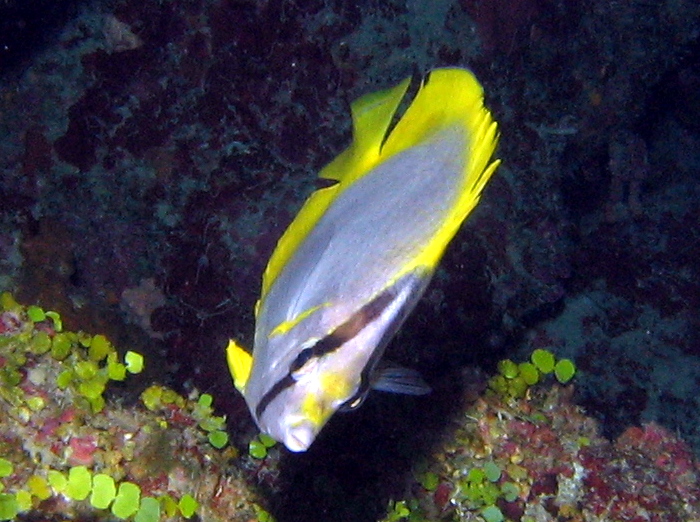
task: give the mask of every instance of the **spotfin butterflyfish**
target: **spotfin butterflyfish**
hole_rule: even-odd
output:
[[[350,145],[321,171],[319,177],[335,183],[313,192],[278,242],[263,275],[261,295],[255,306],[256,324],[252,356],[232,339],[227,348],[227,359],[235,386],[243,395],[259,429],[295,452],[306,451],[335,411],[357,407],[371,387],[417,395],[429,390],[416,372],[396,370],[380,371],[378,364],[386,346],[424,292],[448,243],[478,202],[483,189],[500,162],[491,158],[498,140],[497,125],[483,103],[483,89],[470,71],[459,68],[441,68],[429,72],[400,118],[396,113],[409,88],[410,77],[392,88],[364,96],[351,104],[353,139]]]

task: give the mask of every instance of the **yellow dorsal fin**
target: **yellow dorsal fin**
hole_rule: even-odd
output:
[[[233,340],[229,340],[229,343],[226,349],[226,355],[229,369],[234,381],[234,385],[239,392],[243,393],[251,372],[252,364],[252,356],[246,350],[241,347]]]
[[[474,209],[480,198],[481,192],[499,164],[499,159],[489,162],[498,142],[497,124],[483,104],[483,89],[470,71],[456,68],[446,68],[433,71],[386,141],[382,149],[382,155],[389,157],[425,141],[441,130],[458,126],[465,130],[466,163],[462,178],[462,185],[441,227],[425,246],[421,254],[403,267],[397,278],[420,267],[434,268],[439,261],[445,248],[469,213]]]
[[[401,118],[382,144],[389,126],[411,80],[405,80],[394,88],[364,96],[352,104],[353,128],[353,143],[322,170],[318,177],[339,181],[335,185],[315,191],[309,198],[277,244],[264,273],[260,300],[264,300],[274,281],[299,246],[337,196],[379,164],[400,153],[423,142],[439,132],[456,126],[464,129],[467,164],[464,169],[463,184],[441,228],[419,256],[406,265],[397,278],[420,266],[433,268],[440,258],[447,244],[465,218],[478,202],[481,191],[497,167],[498,161],[489,162],[498,139],[496,124],[483,104],[483,90],[471,71],[459,68],[445,68],[432,71]]]
[[[319,177],[341,181],[336,185],[313,192],[279,241],[269,261],[263,276],[262,290],[260,300],[264,299],[270,287],[296,249],[323,214],[339,192],[368,171],[379,162],[381,145],[383,139],[394,115],[410,83],[410,77],[391,89],[365,95],[351,104],[353,124],[353,143],[320,172]]]
[[[373,167],[379,163],[382,155],[382,143],[394,115],[410,84],[410,78],[409,77],[393,88],[363,96],[351,104],[351,109],[353,125],[353,141],[350,146],[325,167],[320,173],[319,177],[341,181],[346,186],[368,172]]]

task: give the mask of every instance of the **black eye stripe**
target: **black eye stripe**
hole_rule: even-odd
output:
[[[255,412],[256,417],[259,419],[269,404],[285,389],[291,386],[296,382],[290,372],[287,375],[272,386],[265,394],[257,406]]]
[[[290,374],[294,373],[304,366],[310,359],[314,357],[314,352],[313,347],[309,347],[302,350],[297,357],[293,362],[290,367]]]
[[[336,350],[360,333],[365,327],[376,319],[389,305],[397,296],[397,292],[387,289],[362,307],[345,322],[340,325],[333,331],[318,341],[311,347],[304,349],[291,364],[288,374],[277,382],[264,394],[255,410],[255,415],[259,419],[269,404],[283,391],[295,383],[293,374],[303,367],[311,359],[321,357]]]

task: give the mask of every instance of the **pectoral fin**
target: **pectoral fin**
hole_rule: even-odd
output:
[[[424,395],[431,392],[431,388],[424,380],[418,371],[400,366],[392,365],[389,365],[377,370],[371,386],[373,390],[411,395]]]

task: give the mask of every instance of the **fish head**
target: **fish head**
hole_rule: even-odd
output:
[[[365,395],[368,387],[362,373],[367,365],[366,357],[361,356],[362,352],[355,345],[363,340],[355,339],[347,345],[322,355],[314,355],[313,347],[304,348],[292,363],[288,373],[277,380],[275,385],[268,390],[251,410],[255,412],[256,421],[261,430],[282,443],[291,451],[296,452],[306,451],[314,441],[321,430],[336,411],[350,407],[360,397]],[[371,348],[375,345],[364,345]]]

